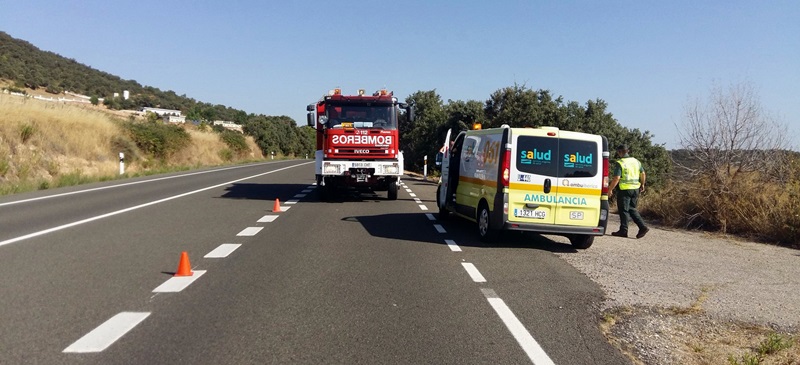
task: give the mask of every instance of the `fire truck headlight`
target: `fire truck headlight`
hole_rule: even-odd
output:
[[[323,172],[326,174],[340,174],[341,170],[341,165],[337,164],[325,164],[323,167]]]

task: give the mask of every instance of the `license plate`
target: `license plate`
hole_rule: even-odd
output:
[[[546,219],[546,211],[540,210],[518,209],[514,209],[514,217],[526,218],[541,219]]]
[[[354,162],[352,166],[358,168],[368,168],[372,167],[372,164],[370,163],[360,163],[356,162],[355,164]]]
[[[573,220],[583,220],[584,218],[584,213],[580,211],[570,211],[570,219]]]

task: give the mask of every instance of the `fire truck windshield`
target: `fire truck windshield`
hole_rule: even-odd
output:
[[[370,106],[341,104],[341,105],[334,104],[327,106],[326,110],[328,119],[327,128],[367,128],[390,129],[397,129],[397,120],[394,106],[390,105],[374,105]]]

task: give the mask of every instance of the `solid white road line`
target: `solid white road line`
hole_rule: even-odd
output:
[[[104,350],[141,322],[150,315],[150,312],[121,312],[94,329],[63,350],[66,353],[83,353],[100,352]]]
[[[456,243],[454,240],[446,239],[445,242],[451,250],[451,251],[456,252],[461,252],[462,250]]]
[[[446,233],[446,231],[442,225],[438,224],[434,224],[434,228],[436,229],[438,233]]]
[[[279,216],[277,215],[265,215],[256,222],[261,223],[267,223],[275,221]]]
[[[93,217],[70,223],[40,231],[10,239],[4,241],[0,241],[0,246],[2,246],[31,238],[87,223],[131,211],[183,197],[219,187],[230,185],[234,183],[262,176],[285,170],[291,168],[304,165],[309,163],[303,163],[247,177],[227,182],[188,192],[158,200],[112,212]]]
[[[426,211],[429,209],[424,205],[420,204],[419,206],[421,210]]]
[[[435,221],[436,219],[434,215],[430,213],[427,213],[425,214],[428,219],[432,221]]]
[[[474,282],[480,283],[482,282],[486,282],[486,280],[472,263],[462,263],[462,265]]]
[[[253,164],[248,166],[241,166],[229,167],[212,170],[189,173],[173,176],[157,178],[147,180],[124,183],[108,186],[88,189],[58,194],[51,195],[35,198],[21,200],[3,203],[0,203],[0,207],[4,206],[24,203],[34,201],[42,200],[59,197],[85,193],[95,191],[111,189],[134,185],[160,181],[185,177],[222,171],[254,166]],[[273,164],[271,163],[263,163],[266,164]]]
[[[533,364],[538,365],[555,365],[549,357],[533,337],[505,303],[492,289],[482,288],[481,290],[487,299],[489,303],[501,319],[530,359]]]
[[[264,227],[247,227],[239,233],[238,232],[237,236],[254,236],[260,232]]]
[[[224,258],[230,255],[230,254],[241,246],[241,244],[224,243],[219,246],[204,256],[204,258]]]
[[[163,283],[152,291],[155,293],[179,292],[183,290],[191,284],[201,276],[206,273],[206,270],[193,270],[193,274],[190,276],[174,276]]]

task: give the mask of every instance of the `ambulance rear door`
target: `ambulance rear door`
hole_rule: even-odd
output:
[[[600,219],[601,201],[601,192],[603,181],[602,171],[603,151],[602,136],[568,131],[559,131],[558,177],[555,182],[558,195],[558,204],[555,216],[555,223],[561,225],[593,227],[597,227]]]
[[[513,128],[511,132],[511,157],[508,196],[508,221],[529,224],[551,224],[555,223],[556,207],[558,199],[556,186],[557,182],[559,145],[558,130]]]

